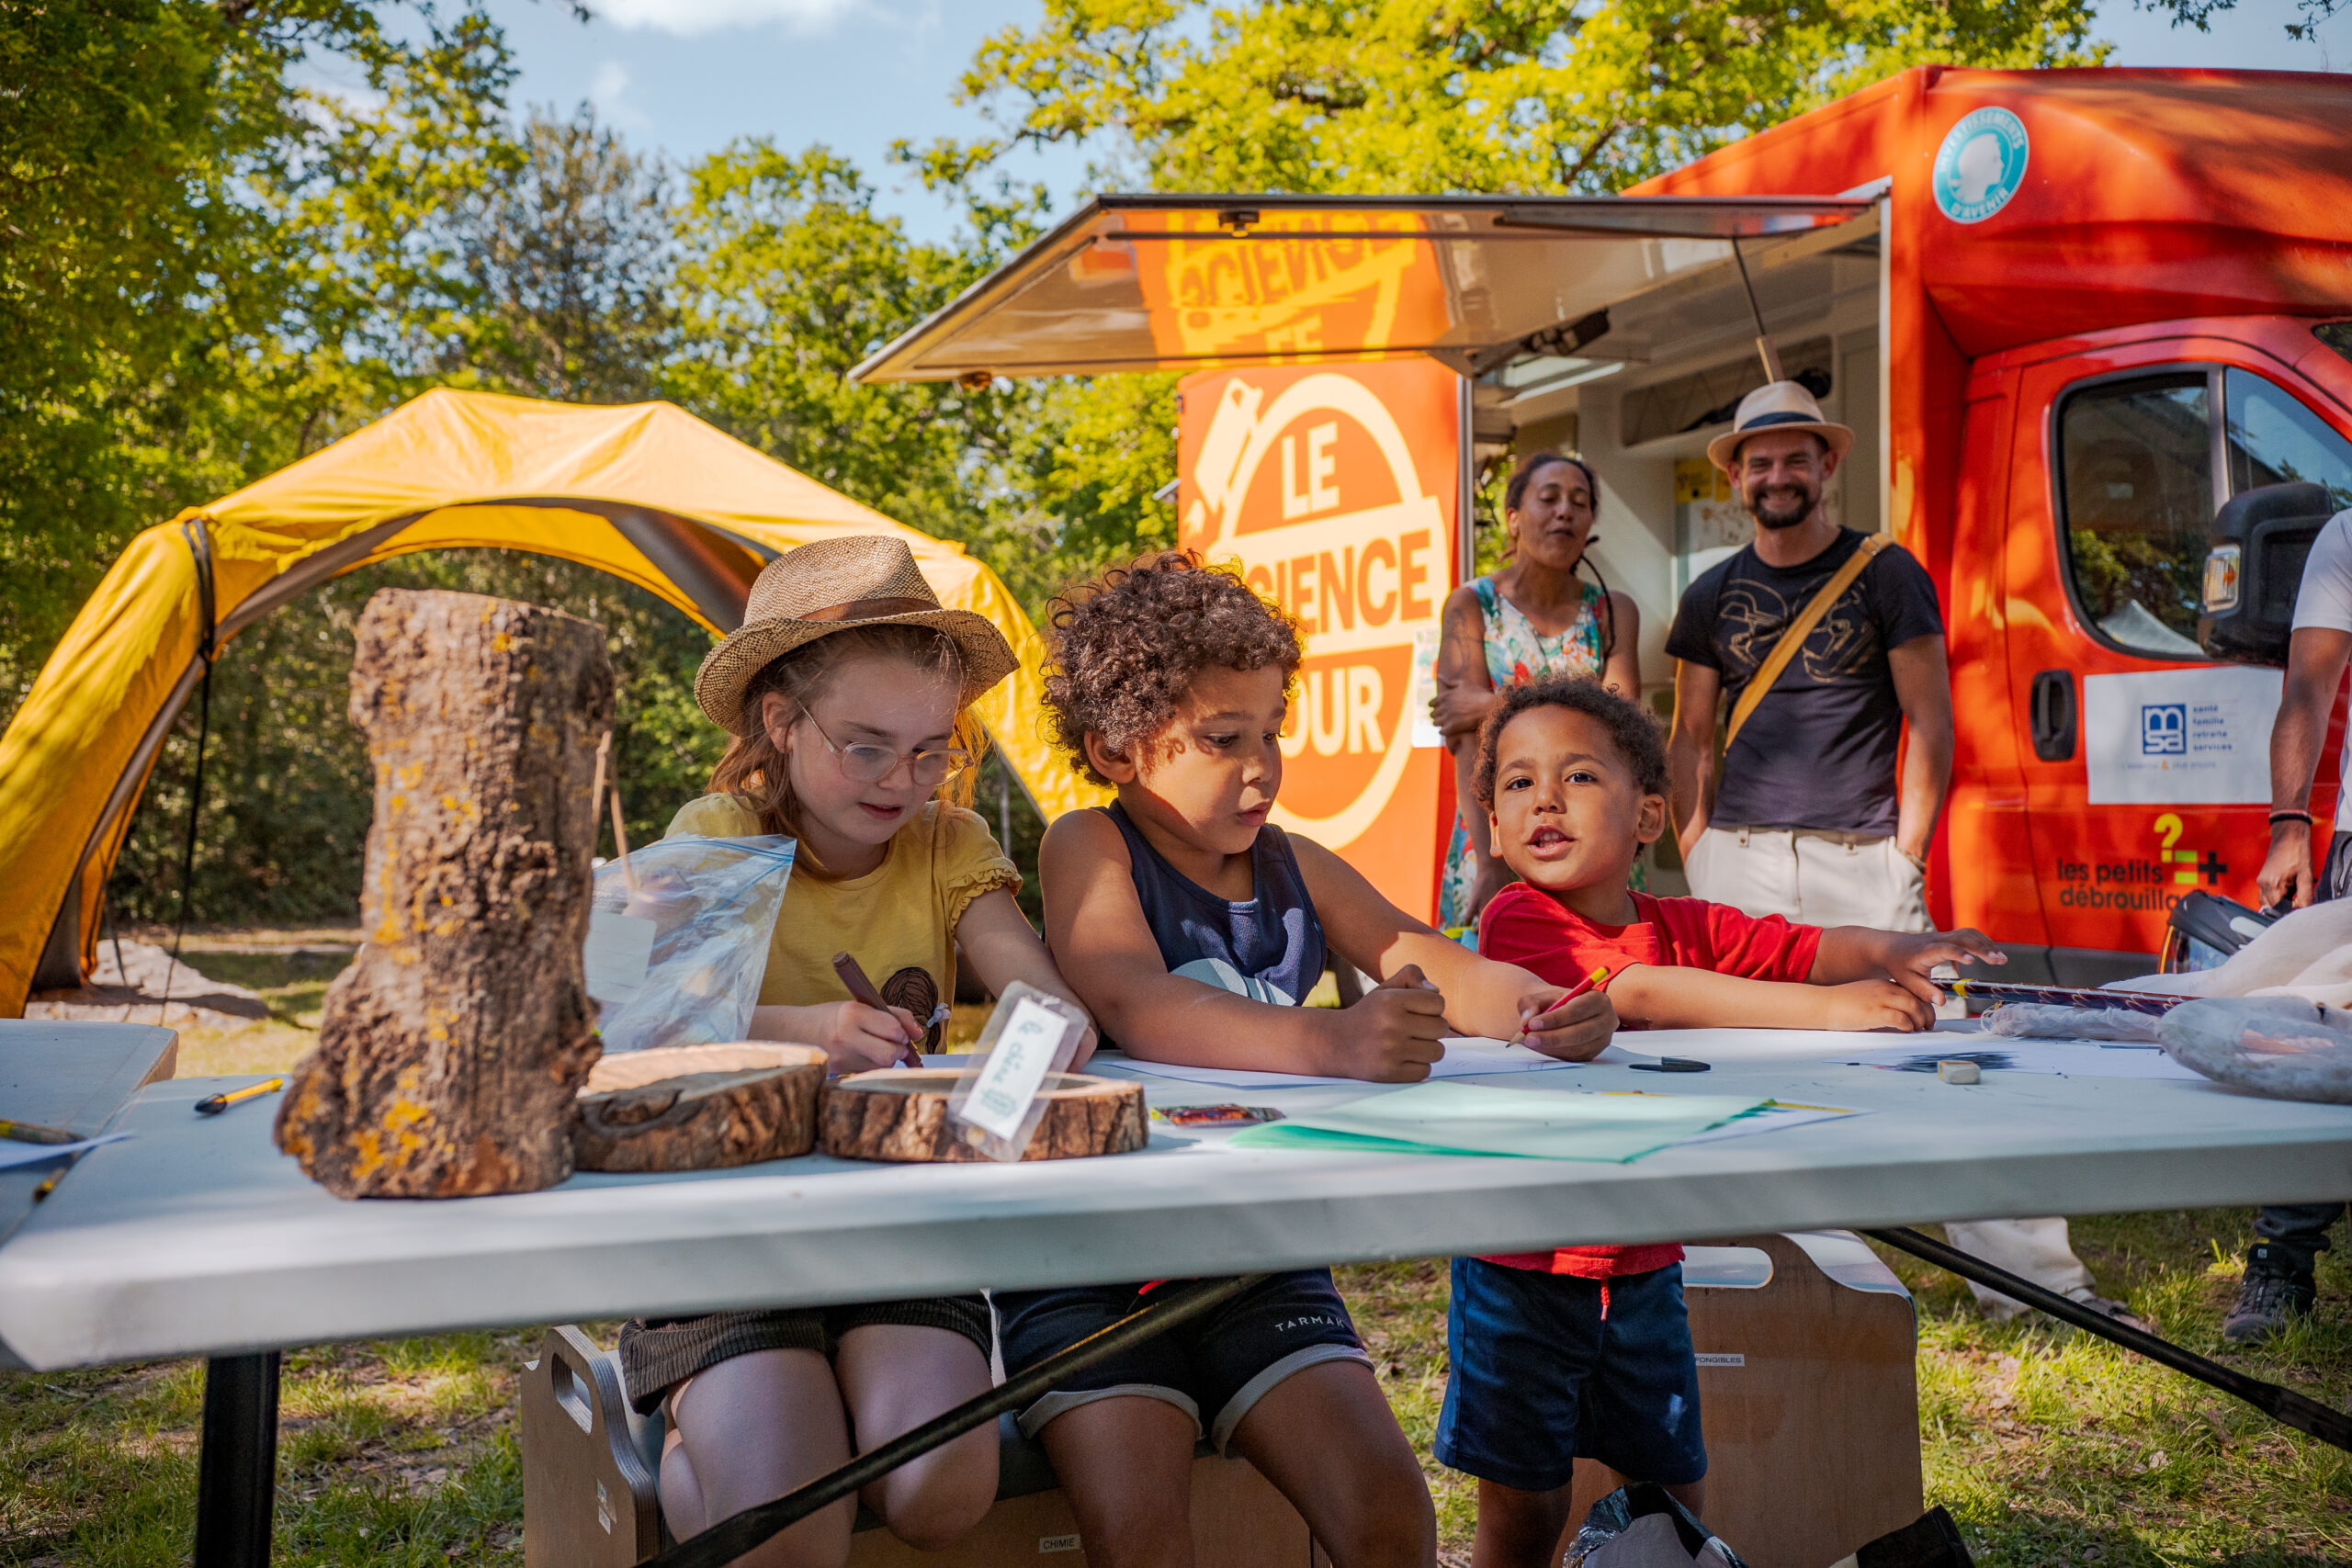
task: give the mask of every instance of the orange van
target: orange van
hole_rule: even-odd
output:
[[[2267,835],[2268,733],[2279,671],[2207,660],[2196,640],[2210,529],[2230,497],[2273,483],[2318,483],[2335,507],[2352,505],[2352,81],[2324,75],[2133,71],[1989,72],[1916,68],[1614,197],[1103,196],[858,371],[871,380],[1187,368],[1179,510],[1192,505],[1216,408],[1261,404],[1256,380],[1404,359],[1445,367],[1461,395],[1419,399],[1420,419],[1445,423],[1466,500],[1468,477],[1511,446],[1568,446],[1593,463],[1603,487],[1595,562],[1643,608],[1645,683],[1670,685],[1661,638],[1683,587],[1747,538],[1748,524],[1702,454],[1764,371],[1758,340],[1859,436],[1829,502],[1849,526],[1893,531],[1936,579],[1949,627],[1959,742],[1951,802],[1930,867],[1938,922],[1982,926],[2012,953],[2009,976],[2087,984],[2153,968],[2170,907],[2193,888],[2251,901]],[[1401,871],[1395,818],[1336,848],[1415,890],[1453,814],[1449,778],[1425,757]],[[1345,422],[1325,412],[1322,435],[1316,482],[1339,498],[1351,484]],[[1469,530],[1453,525],[1451,574],[1430,582],[1437,595],[1468,571]],[[1364,730],[1396,748],[1433,746],[1425,725]],[[2312,808],[2333,812],[2340,713]]]

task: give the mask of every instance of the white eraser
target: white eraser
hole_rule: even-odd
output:
[[[1952,1060],[1938,1062],[1937,1076],[1940,1081],[1951,1084],[1973,1085],[1981,1082],[1981,1068],[1975,1062]]]

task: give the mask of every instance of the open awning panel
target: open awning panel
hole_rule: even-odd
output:
[[[1874,201],[1839,198],[1243,197],[1102,196],[852,373],[856,381],[911,381],[1302,363],[1326,357],[1430,354],[1466,375],[1524,354],[1574,355],[1607,333],[1610,305],[1734,257],[1735,245],[1775,243],[1875,217]]]

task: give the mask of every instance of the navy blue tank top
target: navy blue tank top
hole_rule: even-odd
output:
[[[1302,1004],[1327,967],[1325,935],[1291,848],[1280,828],[1261,826],[1251,849],[1254,897],[1242,903],[1224,899],[1183,875],[1152,847],[1116,802],[1105,810],[1127,842],[1136,896],[1170,972],[1260,1000],[1283,1005]]]

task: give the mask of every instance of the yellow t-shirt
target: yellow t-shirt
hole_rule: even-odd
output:
[[[927,1010],[904,993],[913,978],[892,985],[902,970],[916,969],[928,976],[933,1001],[952,999],[955,969],[953,934],[970,901],[992,889],[1018,890],[1023,880],[978,813],[933,801],[926,804],[890,840],[882,866],[860,877],[834,881],[793,871],[776,919],[758,1001],[762,1005],[813,1005],[849,998],[831,964],[835,953],[849,952],[885,996],[923,1019]],[[677,812],[667,831],[724,838],[752,837],[762,832],[756,813],[731,795],[717,793],[690,801]]]

